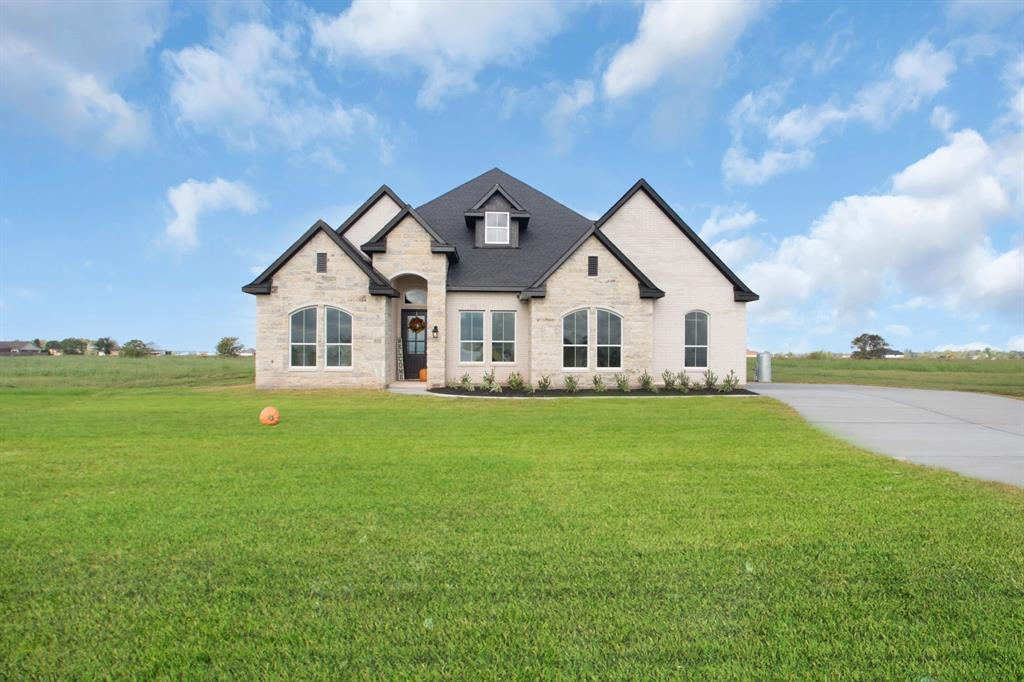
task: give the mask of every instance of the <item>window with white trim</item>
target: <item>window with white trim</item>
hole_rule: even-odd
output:
[[[605,310],[597,310],[597,368],[622,369],[622,320],[619,315]]]
[[[491,336],[492,362],[515,363],[515,327],[516,319],[515,312],[495,311],[492,314]]]
[[[588,368],[588,311],[584,309],[567,314],[563,319],[563,369]]]
[[[325,313],[325,345],[326,367],[352,368],[352,318],[350,314],[337,308],[327,307]]]
[[[290,367],[316,367],[316,315],[317,311],[316,307],[308,307],[295,312],[290,317]]]
[[[484,240],[485,244],[509,244],[510,214],[507,212],[491,212],[485,212],[485,227]]]
[[[484,344],[483,323],[483,311],[460,311],[460,361],[464,363],[478,363],[483,362],[483,348]]]
[[[684,359],[684,366],[690,368],[706,368],[708,359],[708,314],[698,311],[688,312],[685,318]]]

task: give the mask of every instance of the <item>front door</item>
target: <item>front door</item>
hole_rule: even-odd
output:
[[[402,310],[402,336],[404,352],[404,378],[408,380],[418,380],[420,369],[426,368],[427,319],[425,310]]]

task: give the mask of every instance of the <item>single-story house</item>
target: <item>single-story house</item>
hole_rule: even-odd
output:
[[[20,341],[0,341],[0,355],[40,355],[43,351],[32,342]]]
[[[383,185],[336,229],[320,219],[242,291],[256,296],[256,385],[264,387],[382,387],[404,380],[416,380],[424,369],[431,387],[468,374],[477,382],[491,370],[502,383],[515,371],[534,384],[544,375],[559,387],[565,375],[576,375],[586,384],[592,374],[628,373],[633,381],[646,370],[660,382],[662,371],[685,372],[696,379],[710,369],[720,378],[732,371],[745,382],[746,304],[759,299],[644,179],[639,180],[597,220],[587,218],[505,172],[495,168],[415,208]]]

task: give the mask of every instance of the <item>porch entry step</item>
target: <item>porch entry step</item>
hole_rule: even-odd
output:
[[[427,394],[427,384],[423,382],[407,380],[403,380],[390,383],[387,390],[394,393],[407,394]]]

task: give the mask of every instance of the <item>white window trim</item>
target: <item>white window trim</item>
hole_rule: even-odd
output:
[[[696,371],[708,369],[710,360],[710,316],[706,311],[695,309],[686,312],[684,316],[684,342],[683,365],[684,371]],[[692,313],[700,313],[705,316],[707,337],[706,344],[686,344],[686,318]],[[686,365],[686,350],[689,348],[705,348],[706,364],[691,366]]]
[[[519,360],[518,345],[519,329],[517,312],[513,310],[491,310],[489,313],[491,328],[488,343],[492,352],[491,356],[493,359],[493,345],[495,341],[493,338],[493,315],[496,313],[509,314],[513,314],[514,336],[512,341],[514,358],[512,362],[506,361],[498,361],[490,360],[491,364],[497,366],[515,366]],[[510,343],[507,341],[497,341],[497,343]]]
[[[292,310],[287,316],[288,336],[287,367],[289,371],[303,372],[318,371],[320,359],[319,344],[320,332],[320,313],[319,306],[314,304],[309,304]],[[314,310],[315,329],[314,342],[311,344],[305,342],[301,343],[293,343],[292,338],[291,320],[294,315],[309,308]],[[315,361],[313,366],[296,366],[292,364],[292,345],[314,346],[315,355]]]
[[[590,371],[591,358],[590,349],[590,328],[591,312],[589,308],[579,308],[565,313],[560,319],[560,326],[564,326],[564,322],[565,318],[579,312],[586,312],[587,344],[565,344],[564,341],[564,332],[560,332],[564,342],[560,343],[562,362],[562,372],[587,373]],[[568,367],[564,366],[564,349],[568,347],[577,348],[582,347],[586,349],[586,366],[582,367]]]
[[[330,306],[324,305],[324,368],[326,371],[341,372],[349,372],[353,371],[354,361],[355,332],[355,318],[350,312],[337,306]],[[351,342],[347,343],[327,343],[327,337],[326,318],[328,309],[333,309],[346,314],[350,317]],[[350,365],[344,365],[335,366],[327,364],[327,359],[328,355],[327,350],[329,346],[346,346],[350,346]]]
[[[595,329],[594,340],[595,346],[594,361],[596,371],[620,371],[624,368],[622,363],[624,354],[624,319],[622,315],[608,308],[597,308],[595,311],[595,325],[599,325],[599,316],[600,312],[604,312],[608,314],[616,316],[619,320],[620,330],[620,344],[601,344],[599,341],[599,329]],[[617,347],[620,351],[619,355],[620,359],[619,365],[614,367],[601,367],[599,364],[597,349],[602,347],[611,348]]]
[[[489,211],[485,211],[483,228],[484,230],[483,241],[485,245],[507,245],[510,243],[511,223],[510,212]],[[488,229],[500,229],[496,227],[488,228],[487,219],[489,215],[505,215],[505,237],[504,241],[494,241],[488,240],[487,233]]]
[[[459,366],[484,366],[486,356],[484,352],[487,347],[486,337],[487,335],[485,326],[486,320],[486,311],[482,310],[459,310]],[[481,314],[481,320],[482,338],[479,340],[462,338],[462,315],[466,313],[477,313]],[[463,343],[481,343],[481,361],[466,361],[462,360],[462,349]]]

